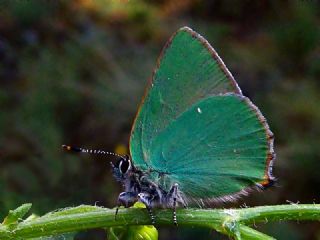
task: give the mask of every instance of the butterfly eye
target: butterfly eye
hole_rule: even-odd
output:
[[[125,159],[121,159],[119,162],[119,166],[118,167],[120,172],[123,174],[127,173],[128,170],[131,169],[131,163],[130,159],[126,156],[126,158]]]

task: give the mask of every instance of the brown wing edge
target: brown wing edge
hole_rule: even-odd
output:
[[[171,36],[162,49],[156,63],[156,66],[153,71],[151,76],[148,81],[147,87],[146,87],[141,101],[133,122],[132,128],[131,129],[130,138],[135,128],[137,117],[143,105],[148,92],[152,87],[152,83],[155,75],[160,66],[161,60],[165,54],[166,50],[168,49],[172,42],[174,38],[179,32],[183,31],[187,32],[193,37],[199,40],[204,46],[211,54],[213,59],[217,62],[220,67],[220,69],[224,72],[226,77],[230,80],[230,84],[233,88],[233,92],[237,94],[242,95],[242,94],[241,90],[230,71],[229,71],[224,63],[217,53],[207,40],[198,33],[194,31],[190,28],[186,26],[179,29]],[[130,144],[130,140],[129,141],[129,149],[131,155]]]
[[[241,197],[249,195],[252,192],[265,190],[274,185],[277,179],[273,175],[273,166],[276,156],[274,149],[274,135],[270,129],[266,119],[258,108],[258,107],[253,104],[250,99],[242,95],[232,93],[222,94],[223,95],[236,95],[241,99],[246,102],[251,109],[256,115],[264,127],[268,146],[268,150],[266,156],[266,165],[263,178],[263,181],[254,183],[254,184],[243,189],[238,192],[231,194],[219,197],[205,199],[189,198],[185,196],[186,201],[189,203],[195,203],[202,207],[209,206],[212,204],[217,204],[221,203],[234,202],[241,198]]]
[[[178,32],[183,31],[188,32],[191,36],[199,40],[202,45],[211,53],[212,57],[218,64],[220,68],[224,73],[227,78],[229,79],[230,83],[230,84],[233,88],[233,91],[234,93],[242,95],[241,89],[240,88],[235,80],[233,76],[226,66],[223,61],[215,50],[205,38],[198,33],[194,31],[190,28],[186,26],[181,28],[174,34],[173,38]]]

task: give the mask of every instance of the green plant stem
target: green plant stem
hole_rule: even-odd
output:
[[[293,204],[291,205],[281,205],[236,209],[178,209],[177,216],[179,226],[197,226],[213,228],[221,233],[229,235],[237,239],[272,239],[272,238],[245,225],[262,222],[296,220],[320,220],[320,204]],[[114,219],[115,210],[100,207],[83,205],[75,208],[70,208],[47,214],[39,218],[28,220],[13,224],[0,226],[0,239],[11,239],[28,238],[53,235],[83,230],[93,228],[104,228],[116,226],[133,225],[146,225],[150,224],[150,219],[146,209],[135,208],[127,209],[120,209],[117,220]],[[173,225],[172,220],[172,210],[166,209],[155,211],[157,225]]]
[[[270,240],[274,240],[274,238],[267,235],[249,227],[241,224],[239,226],[240,238],[235,237],[237,238],[235,239],[249,239]]]

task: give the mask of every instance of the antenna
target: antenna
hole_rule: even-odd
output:
[[[93,154],[107,155],[111,155],[122,158],[122,159],[126,160],[124,156],[117,154],[113,152],[103,151],[105,150],[90,149],[86,149],[79,147],[72,146],[68,145],[62,145],[62,148],[67,151],[77,152]]]

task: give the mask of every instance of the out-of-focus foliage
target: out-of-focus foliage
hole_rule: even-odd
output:
[[[259,107],[266,117],[276,137],[277,160],[275,164],[275,174],[279,180],[278,186],[263,193],[254,194],[233,205],[279,204],[288,201],[308,203],[319,202],[320,182],[320,150],[320,87],[319,83],[320,69],[320,29],[319,2],[302,0],[286,1],[245,1],[159,0],[155,1],[141,0],[87,0],[69,1],[1,0],[0,5],[0,172],[0,214],[4,217],[8,209],[12,209],[24,202],[32,202],[34,211],[39,214],[61,207],[83,204],[95,204],[113,207],[121,187],[110,177],[109,158],[70,155],[61,151],[60,147],[63,143],[124,152],[123,145],[127,145],[132,122],[144,89],[155,65],[157,56],[168,37],[181,26],[187,25],[204,35],[220,54],[240,85],[245,95],[250,97]],[[320,236],[319,224],[283,224],[261,226],[273,236],[283,239],[315,239]],[[171,228],[160,231],[160,239],[200,239],[211,238],[212,233],[208,230]],[[78,239],[93,239],[94,233],[80,235]]]

